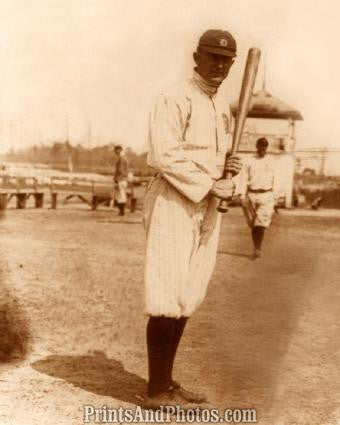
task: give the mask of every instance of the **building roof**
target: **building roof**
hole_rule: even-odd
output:
[[[247,116],[250,118],[280,119],[304,120],[301,114],[298,110],[294,109],[285,103],[271,95],[271,94],[264,89],[252,94],[252,96],[250,104],[250,108]],[[230,104],[231,111],[233,116],[235,116],[238,108],[238,101],[235,101]]]

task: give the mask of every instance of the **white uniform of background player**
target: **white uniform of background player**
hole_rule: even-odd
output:
[[[268,142],[264,137],[257,140],[257,154],[247,160],[243,166],[239,178],[237,192],[241,199],[245,212],[250,218],[250,224],[252,231],[252,236],[254,247],[254,257],[259,257],[261,253],[261,248],[264,235],[265,229],[270,225],[275,204],[275,200],[278,198],[279,182],[275,160],[266,154]]]

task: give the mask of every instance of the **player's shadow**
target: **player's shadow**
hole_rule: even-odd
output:
[[[108,358],[103,352],[94,352],[93,354],[76,356],[60,355],[52,355],[31,364],[34,369],[40,372],[56,378],[62,379],[71,384],[86,391],[99,395],[105,396],[109,396],[115,399],[134,404],[140,403],[141,394],[145,393],[146,389],[146,381],[137,375],[125,370],[123,364],[119,361]]]
[[[8,363],[17,362],[23,360],[29,350],[30,340],[28,322],[22,310],[18,300],[7,288],[4,275],[0,267],[0,363]]]

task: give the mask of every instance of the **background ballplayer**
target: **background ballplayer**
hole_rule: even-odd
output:
[[[115,169],[114,179],[115,185],[115,200],[117,204],[119,211],[120,216],[125,216],[125,208],[127,201],[128,176],[128,165],[127,160],[124,154],[123,148],[118,144],[114,149],[115,154],[117,158]]]
[[[239,183],[237,191],[241,201],[247,220],[248,224],[251,228],[252,237],[254,248],[253,254],[255,258],[261,256],[261,248],[265,230],[270,225],[273,212],[279,189],[279,180],[274,160],[267,155],[268,142],[266,138],[259,138],[256,143],[257,153],[248,160],[244,165],[239,176]]]

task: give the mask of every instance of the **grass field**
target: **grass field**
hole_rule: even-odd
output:
[[[130,214],[120,221],[108,208],[92,212],[86,207],[71,205],[60,210],[8,210],[0,225],[1,304],[2,314],[1,340],[7,344],[1,353],[4,359],[11,352],[11,340],[19,349],[11,355],[17,357],[28,351],[24,360],[2,363],[0,377],[0,425],[82,425],[83,405],[88,404],[100,407],[134,406],[145,387],[147,374],[146,365],[145,326],[147,318],[143,315],[143,270],[145,238],[140,213]],[[234,209],[224,216],[216,268],[204,304],[189,321],[178,353],[175,374],[186,386],[206,392],[212,406],[220,408],[253,407],[257,409],[258,423],[265,425],[323,425],[340,424],[339,394],[340,390],[339,371],[340,240],[339,236],[340,218],[281,213],[276,216],[264,242],[264,255],[260,260],[252,261],[249,232],[239,209]]]

